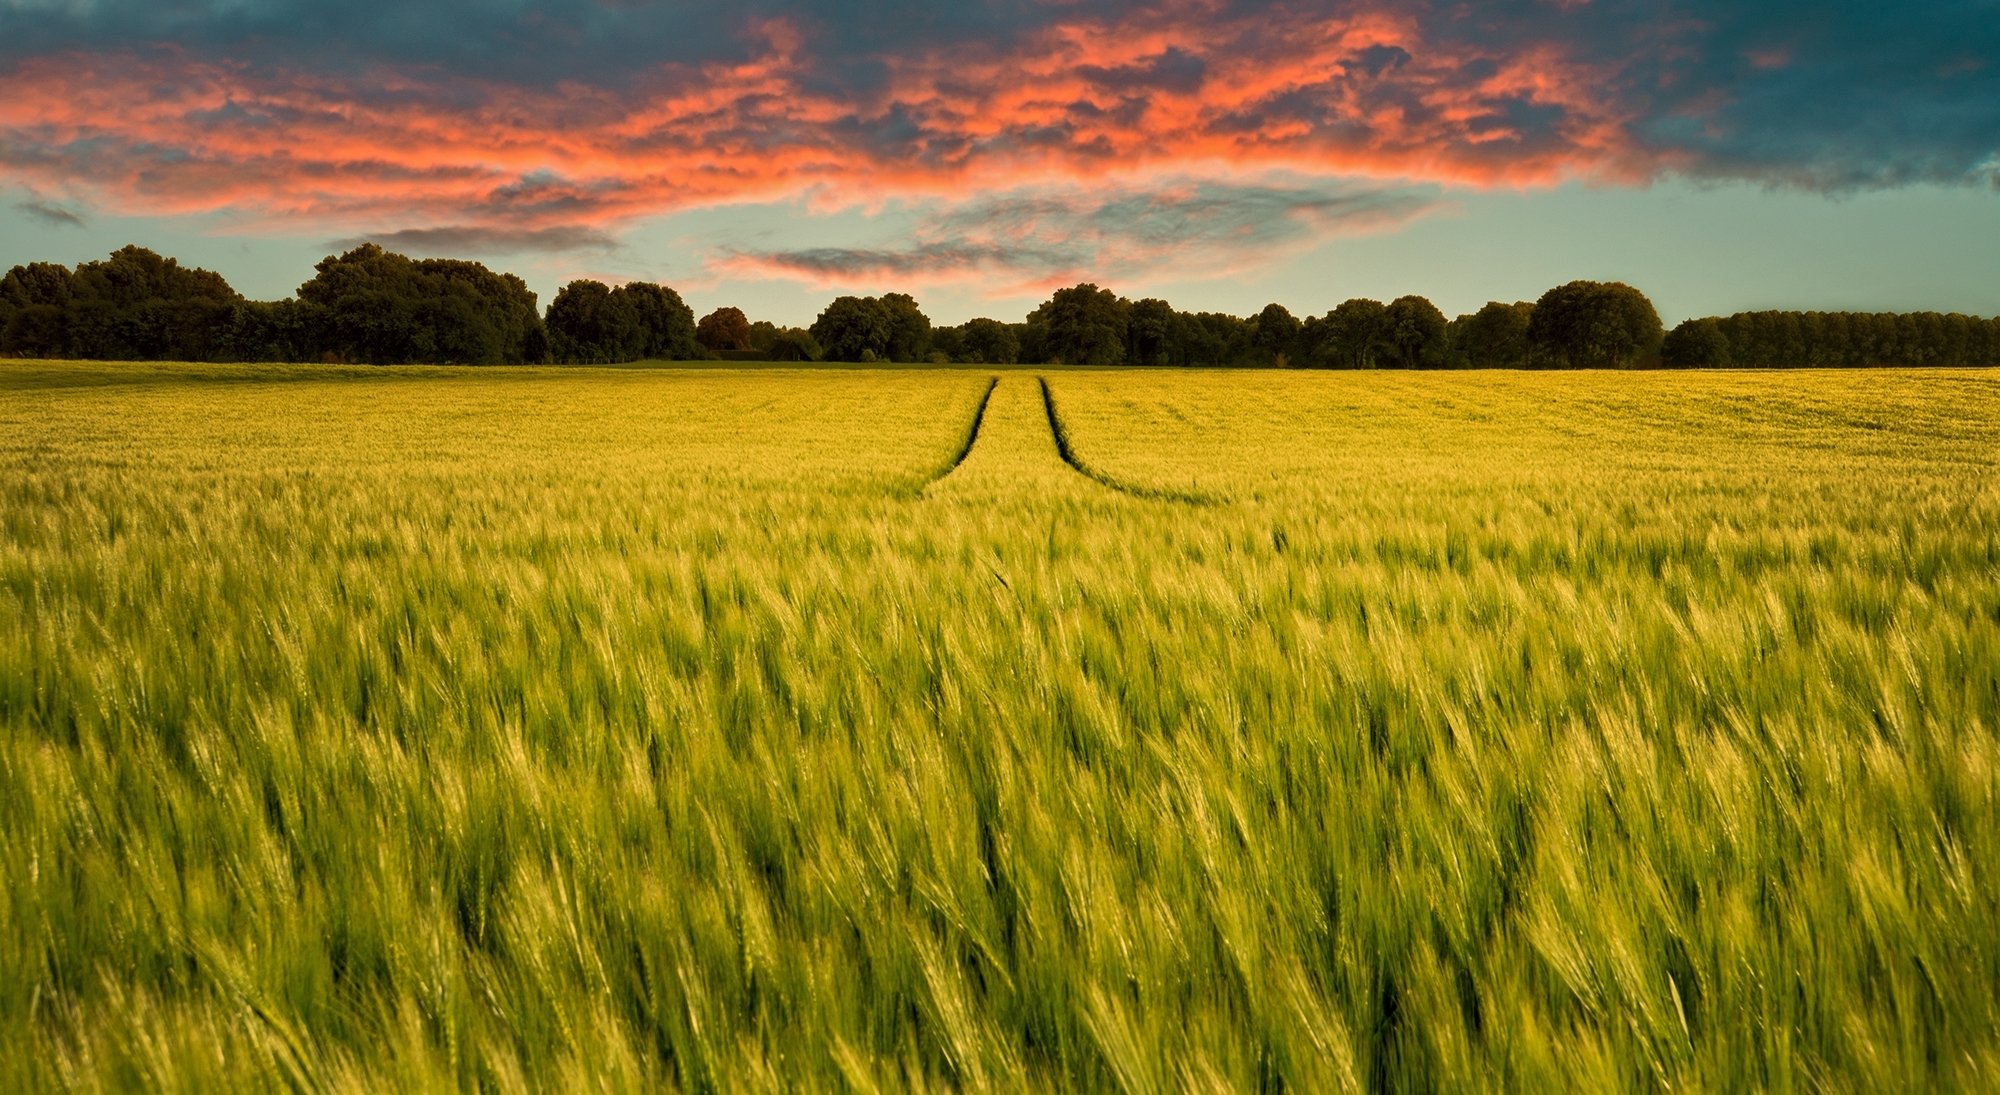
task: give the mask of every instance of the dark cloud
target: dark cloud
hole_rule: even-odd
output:
[[[1152,276],[1175,268],[1197,279],[1268,264],[1274,256],[1342,234],[1388,227],[1421,215],[1438,205],[1435,194],[1411,189],[1166,180],[1142,187],[1023,189],[963,201],[934,203],[919,216],[908,245],[873,247],[827,247],[727,252],[719,266],[835,284],[1000,278],[1031,286],[1085,276]]]
[[[840,282],[875,279],[948,278],[953,275],[998,270],[1037,275],[1082,268],[1087,251],[1078,247],[1041,247],[939,242],[896,248],[850,248],[824,247],[757,252],[735,252],[727,256],[729,264],[745,264],[820,281]]]
[[[408,229],[333,241],[327,246],[343,251],[371,241],[387,249],[419,256],[501,255],[533,252],[552,253],[613,250],[617,245],[615,238],[602,230],[580,226],[560,226],[532,229],[515,229],[469,226]]]
[[[16,202],[16,208],[38,221],[56,227],[82,228],[87,226],[87,222],[82,215],[68,208],[39,199],[32,198]]]
[[[1188,93],[1198,92],[1206,72],[1206,62],[1177,47],[1171,47],[1142,63],[1112,67],[1085,65],[1078,68],[1079,75],[1099,86],[1124,91],[1160,90]]]
[[[1039,176],[1083,180],[1111,170],[1194,171],[1203,165],[1480,186],[1541,186],[1573,178],[1638,185],[1671,174],[1826,190],[1995,181],[2000,164],[2000,23],[1993,0],[1915,4],[1715,0],[1493,0],[1408,4],[1382,0],[974,0],[751,0],[725,5],[643,0],[353,0],[0,0],[0,183],[56,191],[88,184],[94,207],[167,213],[245,211],[325,222],[328,234],[376,223],[473,224],[520,249],[566,225],[615,226],[660,210],[793,195],[819,186],[866,194],[1006,191]]]

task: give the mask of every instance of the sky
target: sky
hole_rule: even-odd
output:
[[[1650,294],[1666,320],[1766,307],[2000,312],[2000,0],[1907,4],[1718,0],[1451,0],[1435,3],[1043,0],[749,0],[728,4],[664,0],[350,0],[0,0],[0,263],[88,260],[132,242],[220,272],[250,297],[290,296],[322,257],[368,239],[412,255],[474,258],[524,276],[545,302],[571,278],[663,281],[702,311],[729,303],[781,324],[805,324],[837,293],[912,292],[936,321],[1019,317],[1056,287],[1085,280],[1190,309],[1252,313],[1273,300],[1307,316],[1350,297],[1425,294],[1451,315],[1579,278],[1626,280]]]

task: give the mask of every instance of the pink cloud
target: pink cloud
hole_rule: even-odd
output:
[[[179,52],[47,56],[18,64],[0,106],[0,171],[23,183],[78,193],[103,209],[146,214],[237,213],[264,230],[361,230],[480,224],[524,231],[564,226],[614,227],[653,214],[719,203],[815,194],[832,204],[1149,176],[1289,171],[1477,186],[1542,186],[1570,178],[1641,179],[1660,167],[1628,139],[1630,118],[1599,90],[1606,74],[1555,45],[1489,51],[1429,42],[1414,17],[1392,7],[1329,18],[1303,11],[1247,18],[1179,3],[1096,21],[1059,23],[1009,49],[957,49],[887,59],[888,81],[865,94],[826,90],[794,24],[764,22],[756,55],[741,63],[661,66],[619,90],[576,82],[537,88],[389,67],[356,78],[201,61]]]

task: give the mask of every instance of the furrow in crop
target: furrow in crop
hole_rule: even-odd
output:
[[[994,391],[1000,381],[997,375],[989,379],[988,386],[982,394],[961,444],[949,460],[936,472],[919,486],[913,494],[920,495],[960,467],[968,457],[977,441]]]
[[[1045,410],[1058,452],[1064,462],[1078,473],[1106,487],[1135,497],[1193,505],[1215,505],[1224,500],[1206,494],[1133,484],[1122,481],[1088,465],[1075,453],[1065,424],[1055,404],[1050,386],[1045,377],[1038,377]]]

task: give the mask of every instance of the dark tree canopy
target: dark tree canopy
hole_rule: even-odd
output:
[[[1441,312],[1426,298],[1419,296],[1403,296],[1391,302],[1382,315],[1383,338],[1390,360],[1404,368],[1436,367],[1444,364],[1447,347],[1447,321]]]
[[[1296,356],[1302,328],[1301,322],[1287,309],[1278,303],[1270,303],[1254,319],[1253,344],[1258,353],[1258,365],[1284,365]]]
[[[879,299],[888,316],[889,330],[886,346],[877,354],[893,362],[911,363],[924,361],[929,352],[932,330],[931,321],[920,309],[916,300],[907,294],[889,293]]]
[[[13,268],[0,282],[0,351],[25,355],[137,360],[179,359],[206,360],[229,355],[231,334],[242,300],[217,273],[184,266],[144,248],[126,246],[104,259],[82,264],[73,273],[58,264],[38,263]]]
[[[751,324],[743,312],[736,307],[721,307],[703,317],[696,328],[695,337],[702,346],[711,351],[744,351],[752,348]]]
[[[645,353],[649,335],[640,322],[632,297],[595,280],[576,280],[562,287],[551,304],[546,319],[550,352],[555,361],[566,364],[611,364],[639,360]]]
[[[1124,360],[1130,365],[1159,366],[1182,363],[1177,360],[1186,340],[1182,336],[1180,316],[1167,301],[1150,297],[1129,305],[1127,328],[1128,351]]]
[[[697,341],[693,312],[673,289],[652,283],[636,282],[613,288],[592,280],[578,280],[562,288],[552,302],[546,320],[550,356],[563,364],[612,364],[647,359],[685,360],[705,356]]]
[[[673,288],[652,283],[632,282],[618,288],[614,293],[623,294],[628,302],[635,321],[644,333],[641,357],[668,360],[687,360],[702,357],[702,348],[696,338],[696,326],[693,311]]]
[[[876,360],[886,356],[895,327],[895,321],[888,307],[878,298],[851,296],[836,297],[821,313],[808,331],[818,343],[826,360],[852,362]]]
[[[1110,291],[1088,283],[1059,290],[1029,316],[1029,325],[1038,328],[1040,357],[1048,363],[1083,365],[1112,365],[1122,363],[1126,353],[1129,304]]]
[[[1372,299],[1356,298],[1343,302],[1329,313],[1321,326],[1319,342],[1312,355],[1315,363],[1323,363],[1334,367],[1363,369],[1376,367],[1387,344],[1388,306]]]
[[[54,263],[37,262],[13,267],[0,280],[0,307],[54,306],[61,307],[69,303],[75,292],[75,277],[67,267]]]
[[[1662,324],[1651,302],[1640,292],[1625,283],[1576,281],[1549,290],[1536,304],[1530,318],[1527,338],[1533,350],[1565,368],[1626,368],[1647,363],[1658,353],[1662,339]]]
[[[561,289],[544,318],[525,282],[472,261],[415,260],[368,243],[322,261],[294,299],[267,302],[244,300],[219,276],[132,245],[75,268],[41,262],[18,265],[0,275],[0,355],[115,359],[485,364],[547,361],[604,363],[707,356],[712,348],[785,361],[815,360],[1176,366],[1439,367],[1816,367],[2000,365],[2000,319],[1943,313],[1844,313],[1761,311],[1688,320],[1665,334],[1651,302],[1629,285],[1578,280],[1552,289],[1535,304],[1494,302],[1450,322],[1424,297],[1348,300],[1324,315],[1300,318],[1274,302],[1252,317],[1180,311],[1161,298],[1130,301],[1091,283],[1060,289],[1020,323],[981,319],[935,327],[910,295],[842,296],[831,302],[808,330],[751,322],[736,307],[719,308],[697,324],[684,299],[666,285],[577,281]]]
[[[60,357],[66,349],[66,312],[75,294],[74,276],[66,266],[49,263],[32,263],[12,268],[0,281],[0,352],[24,357]]]
[[[1522,368],[1529,363],[1528,325],[1535,305],[1529,302],[1504,303],[1490,302],[1474,313],[1454,319],[1450,333],[1451,343],[1458,364],[1474,368]]]
[[[1662,365],[1677,368],[1727,367],[1731,362],[1730,342],[1723,332],[1720,321],[1713,318],[1689,319],[1677,326],[1664,337],[1661,348]]]
[[[1941,313],[1841,313],[1764,311],[1740,313],[1712,320],[1728,345],[1728,364],[1750,368],[2000,365],[2000,319]]]
[[[989,318],[975,318],[959,326],[954,332],[956,348],[953,352],[954,360],[975,364],[1013,364],[1021,361],[1021,346],[1012,326]]]
[[[751,324],[751,348],[768,361],[805,362],[820,360],[823,351],[807,330],[795,327],[780,327],[768,321],[756,321]]]
[[[513,274],[496,274],[477,262],[435,259],[417,261],[367,243],[342,255],[327,258],[317,265],[315,277],[300,287],[298,297],[312,344],[333,360],[374,364],[433,363],[482,364],[518,363],[543,360],[546,348],[544,325],[532,292]]]

